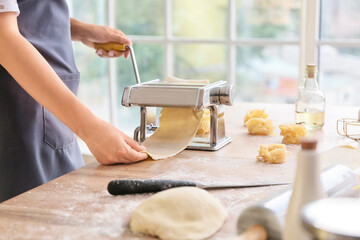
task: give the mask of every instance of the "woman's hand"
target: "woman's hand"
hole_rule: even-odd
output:
[[[137,142],[126,135],[118,129],[107,122],[100,119],[97,119],[95,124],[92,124],[93,126],[87,128],[86,132],[87,136],[80,136],[86,143],[92,153],[95,157],[99,163],[106,165],[120,163],[130,163],[135,162],[146,159],[149,156],[144,152],[145,148],[137,143]]]
[[[101,26],[90,24],[85,23],[72,18],[71,19],[71,34],[72,40],[76,41],[80,41],[89,47],[94,48],[94,43],[107,43],[111,42],[128,45],[132,45],[131,40],[121,31],[117,29],[112,28],[105,26]],[[96,53],[101,57],[119,57],[123,55],[127,58],[130,53],[128,49],[126,51],[122,52],[114,50],[107,51],[103,49],[97,49]]]

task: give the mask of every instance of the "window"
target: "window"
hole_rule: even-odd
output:
[[[322,2],[321,9],[320,36],[320,40],[318,44],[319,48],[320,84],[326,95],[328,104],[354,105],[358,106],[360,103],[360,98],[358,92],[360,89],[360,17],[359,13],[360,9],[360,1],[356,0],[327,0]]]
[[[81,83],[79,87],[78,94],[81,100],[85,102],[96,114],[106,120],[110,120],[109,90],[108,81],[109,77],[108,70],[108,61],[100,58],[93,52],[96,52],[83,44],[78,42],[74,42],[74,48],[77,67],[81,75]],[[74,17],[80,20],[95,24],[103,25],[107,25],[107,14],[105,1],[91,0],[81,1],[75,0],[70,3],[70,10],[72,10]]]
[[[71,0],[73,16],[81,20],[98,24],[110,24],[122,30],[132,39],[142,82],[173,75],[182,78],[207,79],[211,81],[226,80],[236,85],[237,100],[246,101],[294,103],[297,91],[297,86],[300,70],[300,48],[301,0],[140,0]],[[322,0],[316,15],[319,25],[316,44],[320,76],[320,85],[326,95],[328,103],[354,105],[360,103],[355,90],[360,86],[360,21],[359,16],[360,4],[359,0]],[[122,87],[136,83],[130,59],[117,59],[109,61],[97,57],[91,49],[75,44],[75,53],[79,69],[82,73],[82,82],[80,88],[80,96],[99,116],[111,121],[131,136],[135,127],[139,125],[139,109],[121,107]]]

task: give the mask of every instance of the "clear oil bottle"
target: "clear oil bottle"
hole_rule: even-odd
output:
[[[302,82],[300,82],[298,94],[295,105],[295,122],[298,124],[304,124],[306,128],[312,130],[320,129],[324,126],[325,108],[325,98],[323,94],[318,87],[318,80],[317,69],[316,65],[312,64],[308,64],[306,70],[306,75]]]

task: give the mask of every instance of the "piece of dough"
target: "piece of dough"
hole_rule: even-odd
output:
[[[203,137],[207,135],[210,131],[210,110],[208,109],[204,109],[204,114],[201,120],[201,122],[198,130],[196,134],[196,136]],[[190,79],[183,79],[172,76],[167,76],[165,80],[166,83],[185,84],[208,84],[211,82],[207,79],[202,79],[198,80]]]
[[[209,80],[207,79],[193,80],[195,79],[182,79],[172,76],[167,76],[165,80],[166,83],[170,83],[185,84],[209,84]]]
[[[227,212],[218,199],[215,198],[205,190],[194,187],[180,187],[166,190],[158,193],[147,199],[139,205],[132,215],[130,225],[132,231],[136,233],[141,233],[158,237],[161,239],[178,240],[191,240],[208,238],[218,231],[223,224],[227,216]]]
[[[261,162],[265,162],[278,164],[286,162],[285,161],[285,159],[288,153],[288,152],[285,145],[283,144],[261,144],[260,147],[259,153],[257,157],[257,160]]]
[[[288,124],[284,125],[279,125],[280,131],[281,129],[280,135],[283,136],[284,136],[282,142],[285,144],[300,144],[300,139],[305,136],[306,136],[306,129],[304,125],[300,124]]]
[[[201,120],[200,125],[196,134],[196,136],[202,137],[203,136],[210,133],[210,111],[211,110],[207,109],[202,110],[204,111],[203,116]]]
[[[358,149],[358,148],[349,144],[345,144],[347,145],[340,145],[339,147],[343,148],[354,149]]]
[[[247,126],[248,130],[249,133],[253,135],[270,135],[272,134],[274,129],[272,120],[268,119],[258,118],[251,118],[244,124]]]
[[[187,147],[192,140],[196,133],[199,127],[203,114],[203,110],[196,110],[192,108],[163,108],[160,114],[159,122],[159,126],[155,133],[145,140],[142,145],[146,147],[146,153],[154,160],[162,159],[167,158],[173,156],[177,154]]]
[[[261,109],[253,109],[255,110],[248,111],[245,116],[244,119],[244,125],[249,119],[254,118],[261,118],[266,119],[268,116],[268,114],[264,112],[266,111],[264,109],[260,110]]]

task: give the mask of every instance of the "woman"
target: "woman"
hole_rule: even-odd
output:
[[[64,174],[82,166],[83,162],[75,137],[74,133],[84,140],[95,157],[101,164],[130,163],[144,159],[148,156],[143,152],[144,148],[113,126],[97,117],[75,96],[79,81],[79,74],[75,66],[71,40],[80,41],[92,48],[94,43],[116,42],[123,44],[131,44],[130,40],[119,30],[88,24],[69,18],[66,0],[48,0],[44,1],[30,0],[0,0],[0,202]],[[96,53],[103,57],[115,57],[123,55],[128,56],[129,52],[124,53],[113,51],[107,52],[101,49]]]

